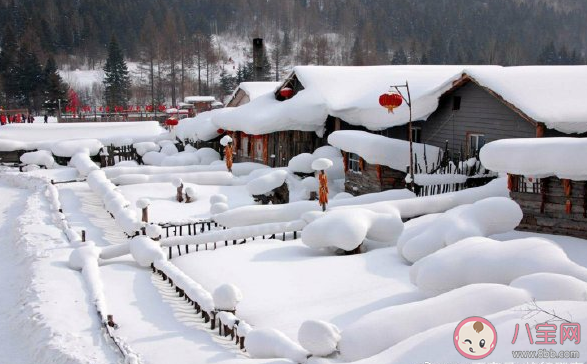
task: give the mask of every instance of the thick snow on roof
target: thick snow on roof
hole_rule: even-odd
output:
[[[327,66],[323,67],[311,66],[299,66],[294,68],[295,74],[306,90],[314,90],[324,98],[329,115],[338,117],[351,124],[363,126],[371,130],[379,130],[407,123],[409,119],[409,107],[404,103],[391,114],[379,104],[379,96],[390,90],[390,86],[409,83],[412,102],[412,120],[424,120],[437,109],[439,96],[452,87],[452,83],[462,77],[464,66],[383,66],[345,67]],[[407,97],[406,89],[400,89]],[[491,66],[484,66],[491,68],[499,68]]]
[[[226,112],[213,117],[212,121],[217,127],[233,131],[243,131],[249,134],[260,135],[280,131],[291,130],[314,131],[319,135],[323,134],[324,123],[328,115],[325,105],[325,102],[317,92],[312,90],[302,90],[294,97],[283,102],[276,100],[272,91],[238,107],[228,108]]]
[[[182,140],[189,139],[207,141],[216,138],[219,134],[217,133],[218,127],[212,123],[212,117],[226,112],[228,109],[222,108],[200,113],[195,118],[187,118],[180,120],[176,129],[176,136]]]
[[[250,100],[256,99],[256,98],[270,92],[274,92],[281,84],[281,82],[243,82],[239,84],[239,89],[242,89],[246,93]]]
[[[482,148],[480,154],[481,161],[487,169],[497,172],[509,173],[537,177],[555,176],[575,180],[587,180],[587,139],[581,138],[524,138],[522,139],[503,139],[489,143]]]
[[[545,123],[549,128],[553,128],[566,133],[582,133],[587,132],[587,104],[585,100],[587,96],[587,66],[524,66],[499,68],[479,67],[466,69],[466,74],[473,78],[479,84],[490,89],[500,95],[506,101],[512,104],[536,121]]]
[[[328,143],[344,151],[356,154],[363,158],[367,163],[384,165],[397,170],[406,171],[406,167],[410,165],[409,142],[397,139],[390,138],[366,132],[345,130],[332,133],[328,138]],[[443,152],[438,147],[417,143],[412,143],[413,151],[423,169],[424,149],[426,152],[426,157],[430,166],[438,160],[438,156]]]
[[[203,102],[212,102],[216,101],[215,97],[211,96],[188,96],[184,98],[184,102],[186,103]]]

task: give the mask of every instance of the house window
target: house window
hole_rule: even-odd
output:
[[[452,110],[455,111],[460,110],[461,102],[461,96],[454,96],[453,99],[453,103]]]
[[[412,127],[411,130],[412,136],[411,134],[412,142],[417,143],[421,143],[421,127]]]
[[[360,158],[357,154],[353,153],[349,153],[348,156],[348,170],[353,172],[356,173],[360,173]]]
[[[470,157],[477,156],[480,149],[484,146],[485,142],[485,137],[483,134],[469,133],[468,136],[469,155]]]

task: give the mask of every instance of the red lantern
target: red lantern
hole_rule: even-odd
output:
[[[225,130],[221,128],[219,128],[218,130],[217,128],[217,133],[220,134],[224,134]]]
[[[390,93],[383,94],[379,97],[379,101],[380,105],[388,109],[388,112],[393,113],[393,110],[398,107],[403,103],[403,97],[398,93],[392,92],[388,92]]]
[[[286,87],[280,90],[280,94],[283,98],[288,99],[292,97],[294,93],[294,91],[292,88]]]
[[[178,125],[178,120],[173,118],[170,118],[165,121],[165,125],[170,126],[174,126]]]
[[[165,112],[166,108],[167,109],[165,105],[160,105],[159,104],[158,109],[160,112]]]

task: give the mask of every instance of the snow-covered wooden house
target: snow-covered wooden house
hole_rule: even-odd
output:
[[[523,218],[517,229],[527,231],[587,238],[587,139],[581,138],[556,137],[550,138],[513,139],[495,141],[485,146],[481,151],[480,156],[484,166],[508,175],[508,186],[511,198],[517,202],[523,211]]]

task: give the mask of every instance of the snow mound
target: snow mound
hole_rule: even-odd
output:
[[[229,206],[226,203],[222,202],[218,202],[211,205],[210,212],[213,216],[214,215],[220,214],[229,210]]]
[[[169,156],[175,155],[179,153],[179,151],[175,145],[176,144],[170,143],[165,143],[164,145],[163,143],[160,153]]]
[[[152,239],[156,239],[161,237],[163,232],[162,227],[156,224],[150,224],[146,225],[145,230],[146,235]]]
[[[303,187],[304,187],[308,193],[311,192],[317,192],[319,188],[319,184],[318,180],[314,177],[308,177],[302,180],[302,182]]]
[[[318,158],[312,162],[311,167],[313,170],[318,171],[325,170],[333,166],[333,162],[329,159],[325,158]]]
[[[154,262],[160,260],[165,260],[166,257],[161,247],[159,242],[155,241],[148,237],[144,236],[137,236],[131,240],[129,245],[131,254],[135,261],[141,266],[146,267],[150,266]]]
[[[390,245],[394,245],[401,234],[403,230],[403,223],[398,212],[392,213],[377,213],[361,208],[348,209],[329,211],[324,216],[317,219],[308,224],[302,231],[302,242],[312,248],[317,248],[336,247],[347,251],[351,251],[357,247],[366,239],[372,240]]]
[[[313,154],[307,153],[303,153],[293,157],[288,163],[288,167],[292,172],[305,173],[315,173],[311,166],[313,161],[317,158]]]
[[[341,200],[355,197],[353,195],[347,192],[341,192],[337,194],[331,199],[334,200]]]
[[[136,207],[140,209],[143,209],[148,207],[151,203],[149,199],[145,198],[141,198],[136,201]]]
[[[221,138],[220,143],[223,146],[227,146],[228,144],[233,142],[233,140],[230,136],[226,135]]]
[[[309,354],[306,350],[278,330],[265,328],[254,329],[246,335],[245,347],[248,353],[254,358],[286,358],[298,363],[305,363]]]
[[[458,242],[442,249],[416,262],[410,269],[410,281],[424,291],[434,293],[446,292],[456,288],[475,283],[495,283],[508,284],[518,277],[535,273],[545,272],[569,275],[587,281],[587,269],[571,261],[562,249],[549,240],[541,238],[529,238],[506,241],[497,241],[492,239],[480,237],[472,237]]]
[[[262,195],[267,194],[284,184],[288,175],[288,172],[284,170],[276,170],[265,174],[248,182],[246,187],[250,195]]]
[[[228,311],[236,310],[236,306],[243,299],[242,292],[235,285],[229,284],[223,284],[215,289],[213,293],[213,297],[215,308],[219,310],[230,310]]]
[[[583,281],[571,276],[553,273],[536,273],[514,279],[510,284],[511,287],[524,289],[530,293],[535,300],[540,301],[553,301],[557,300],[580,301],[587,301],[587,283]]]
[[[484,316],[511,308],[531,301],[531,296],[524,290],[498,284],[474,284],[453,290],[435,297],[374,311],[362,317],[344,329],[339,346],[342,357],[348,362],[370,357],[391,347],[399,342],[419,333],[450,322],[458,322],[464,318],[474,316]]]
[[[211,205],[221,202],[222,203],[227,203],[228,201],[228,199],[226,195],[222,194],[217,194],[210,196],[210,197],[209,201]]]
[[[51,152],[44,150],[40,150],[38,151],[25,153],[20,157],[20,161],[25,164],[33,164],[50,168],[55,164],[55,162]]]
[[[78,153],[73,156],[70,161],[70,164],[77,169],[79,174],[83,177],[87,177],[90,173],[99,169],[99,168],[90,158],[88,154],[81,152],[83,153]]]
[[[188,197],[193,200],[196,199],[197,195],[197,193],[194,187],[190,186],[188,187],[186,187],[185,192]]]
[[[64,157],[72,157],[75,153],[85,152],[90,155],[93,156],[98,154],[103,145],[99,140],[95,139],[79,139],[77,140],[70,140],[60,141],[56,143],[51,146],[51,151],[55,156]]]
[[[195,153],[199,160],[201,165],[209,165],[216,161],[219,161],[221,158],[219,153],[215,150],[211,148],[199,148]]]
[[[159,152],[161,148],[157,143],[153,142],[140,142],[138,143],[133,144],[133,145],[138,155],[142,157],[143,156],[148,152]]]
[[[180,153],[173,155],[168,156],[162,159],[160,165],[163,166],[177,166],[196,165],[200,165],[200,160],[196,154],[192,152],[180,152]]]
[[[319,356],[323,357],[331,354],[337,350],[338,343],[341,338],[340,331],[334,324],[319,320],[309,320],[302,323],[302,324],[298,332],[298,340],[303,348],[315,356]]]
[[[78,270],[82,270],[88,263],[93,262],[97,262],[99,258],[101,252],[100,248],[96,247],[94,243],[89,240],[86,244],[72,251],[69,257],[68,265],[71,269]]]
[[[424,223],[412,223],[410,227],[406,227],[398,243],[398,251],[403,258],[412,263],[448,245],[472,236],[487,236],[510,231],[517,227],[523,216],[522,212],[518,204],[506,197],[492,197],[471,204],[458,206],[440,215],[435,219]]]

